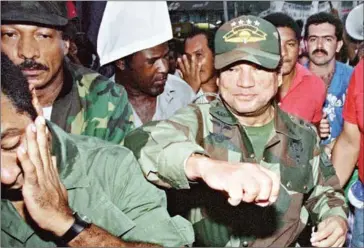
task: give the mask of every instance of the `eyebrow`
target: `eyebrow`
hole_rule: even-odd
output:
[[[23,132],[19,129],[15,128],[11,128],[7,129],[3,132],[1,134],[1,139],[2,139],[7,136],[16,136],[21,134]]]
[[[330,38],[335,38],[335,36],[331,35],[317,36],[319,35],[311,35],[309,36],[308,37],[308,38],[312,38],[313,37],[318,38],[316,37]]]
[[[201,48],[195,51],[194,52],[194,53],[201,52],[199,53],[203,52],[203,49]]]
[[[161,56],[153,56],[149,58],[146,59],[150,61],[157,60],[160,58],[162,58],[166,56],[167,56],[170,50],[169,49]]]

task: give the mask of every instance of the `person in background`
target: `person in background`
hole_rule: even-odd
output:
[[[333,163],[342,186],[346,185],[352,174],[357,163],[358,167],[358,174],[359,178],[354,179],[354,183],[349,183],[349,190],[348,197],[350,202],[354,208],[354,222],[351,230],[352,236],[351,238],[350,247],[364,247],[364,158],[364,112],[363,108],[364,102],[364,57],[361,57],[360,61],[355,68],[350,81],[346,99],[343,112],[344,124],[343,130],[337,140],[333,149],[332,158]],[[359,41],[364,42],[364,37],[363,12],[364,4],[361,4],[350,11],[345,25],[347,34]],[[350,180],[353,181],[353,176]]]
[[[299,54],[298,58],[298,62],[302,65],[304,66],[304,65],[308,64],[309,60],[309,57],[307,52],[301,52],[303,53]]]
[[[309,222],[318,228],[312,233],[311,244],[319,247],[340,246],[344,245],[347,228],[347,206],[335,172],[329,159],[325,153],[320,151],[317,133],[312,125],[281,110],[273,100],[282,81],[279,34],[276,28],[266,20],[253,16],[241,16],[227,22],[218,29],[215,38],[215,68],[218,73],[217,82],[221,98],[205,104],[192,104],[180,110],[168,120],[151,123],[135,130],[128,135],[125,141],[125,146],[131,149],[137,158],[148,180],[159,186],[176,189],[181,195],[175,203],[193,224],[196,239],[195,246],[219,247],[278,247],[295,246],[298,236]]]
[[[115,67],[115,75],[110,78],[118,85],[124,86],[128,94],[128,98],[133,110],[134,122],[136,128],[153,120],[162,120],[168,118],[176,111],[192,102],[195,97],[195,94],[189,85],[179,77],[169,74],[168,75],[169,67],[168,55],[169,51],[168,42],[172,37],[172,29],[166,2],[156,1],[152,1],[147,3],[135,1],[123,2],[109,1],[106,5],[98,36],[98,49],[101,64],[113,63]],[[139,13],[138,17],[134,13]],[[129,36],[124,35],[131,33]]]
[[[134,128],[131,108],[124,88],[95,72],[79,65],[73,64],[66,57],[70,47],[69,36],[66,32],[68,22],[65,2],[58,1],[34,1],[30,2],[22,1],[1,1],[1,50],[21,69],[27,80],[42,109],[45,118],[55,123],[68,133],[93,136],[118,144],[122,143],[125,135]]]
[[[363,9],[363,3],[354,8],[355,10],[356,11],[349,13],[346,19],[346,27],[345,31],[346,31],[344,36],[346,39],[348,44],[349,58],[349,64],[355,66],[364,55],[364,41],[362,38],[362,30],[358,25],[362,22],[363,18],[363,14],[359,12]],[[358,23],[359,24],[354,24],[354,23]]]
[[[352,71],[352,67],[346,65],[340,62],[335,60],[335,54],[339,52],[343,44],[343,25],[340,19],[329,13],[321,12],[310,16],[307,20],[305,27],[305,42],[310,60],[305,66],[313,73],[318,76],[324,81],[327,90],[325,103],[323,109],[325,117],[321,120],[320,127],[321,144],[326,146],[325,150],[330,154],[335,140],[341,132],[343,124],[342,111],[345,100],[345,96]]]
[[[168,58],[169,64],[169,71],[168,73],[181,78],[182,77],[182,73],[181,72],[178,68],[177,59],[180,55],[178,52],[178,47],[180,42],[178,40],[172,39],[172,40],[168,42],[169,48]]]
[[[281,109],[289,113],[305,120],[317,126],[318,126],[322,118],[322,108],[325,100],[326,92],[325,85],[322,80],[304,67],[298,63],[299,43],[301,39],[300,28],[296,22],[289,16],[283,13],[272,13],[264,18],[276,27],[280,35],[281,51],[283,62],[282,68],[283,82],[279,88],[276,98]]]
[[[128,247],[167,246],[172,247],[190,245],[194,239],[192,225],[177,215],[172,219],[167,212],[165,202],[165,193],[146,181],[132,153],[124,147],[90,137],[68,134],[56,125],[39,116],[32,104],[32,97],[29,91],[27,82],[20,69],[13,64],[7,56],[1,53],[1,219],[1,247],[51,247],[55,246],[98,247]]]
[[[206,98],[205,101],[209,101],[208,97],[205,97],[204,94],[209,93],[215,94],[218,93],[218,87],[216,83],[217,75],[216,71],[213,65],[214,63],[214,33],[211,31],[207,31],[194,27],[185,39],[184,44],[184,55],[178,59],[178,64],[183,76],[183,78],[192,88],[197,93],[197,98]]]

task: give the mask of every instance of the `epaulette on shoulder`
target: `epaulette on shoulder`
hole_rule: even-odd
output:
[[[317,136],[318,134],[316,127],[313,124],[295,116],[290,114],[288,114],[288,115],[292,121],[293,122],[299,127],[300,127],[310,132],[314,135]]]

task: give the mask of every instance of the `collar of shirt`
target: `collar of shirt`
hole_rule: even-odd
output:
[[[174,99],[175,95],[177,92],[176,91],[171,84],[170,78],[170,74],[168,76],[165,87],[163,93],[157,96],[156,109],[154,114],[152,118],[152,120],[159,120],[164,119],[168,117],[166,114],[168,106],[172,101]],[[132,105],[131,105],[134,117],[134,123],[135,127],[139,127],[143,125],[143,124],[140,118]]]
[[[306,68],[298,63],[296,63],[295,67],[296,73],[295,77],[293,79],[293,83],[290,88],[289,91],[290,91],[297,87],[297,86],[303,82],[304,78],[304,77],[308,76],[312,76],[313,74]]]
[[[62,182],[65,186],[67,190],[75,188],[86,187],[90,186],[89,178],[87,177],[86,168],[79,163],[79,165],[76,170],[74,166],[68,166],[71,164],[78,164],[74,161],[80,160],[80,154],[74,142],[70,141],[67,136],[69,135],[57,126],[48,121],[47,122],[47,126],[49,130],[52,135],[52,147],[51,154],[56,157],[57,161],[57,165],[59,173],[60,178]]]
[[[285,113],[278,107],[276,102],[274,100],[273,105],[275,110],[274,117],[274,127],[276,132],[284,134],[284,135],[296,140],[300,140],[301,139],[298,133],[295,130],[297,129],[291,119],[289,119],[289,115]],[[211,103],[212,107],[210,109],[210,114],[219,120],[229,125],[239,125],[238,121],[236,118],[220,100],[216,100]]]
[[[193,101],[195,95],[192,89],[187,83],[180,78],[170,74],[169,73],[167,79],[163,93],[157,96],[156,111],[153,116],[152,120],[162,120],[168,118],[178,109],[185,106]],[[135,127],[139,127],[143,125],[133,106],[131,105],[133,111],[134,119],[134,123]],[[115,82],[115,74],[109,79]]]

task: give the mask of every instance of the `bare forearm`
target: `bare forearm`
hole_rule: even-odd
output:
[[[332,161],[336,171],[336,173],[339,179],[341,187],[344,186],[349,179],[352,173],[359,156],[359,144],[354,140],[343,132],[337,140],[332,153]]]
[[[105,230],[95,225],[91,225],[91,226],[83,231],[76,237],[67,244],[71,247],[160,247],[160,246],[153,244],[134,242],[126,242],[117,237],[116,237],[109,233]]]

